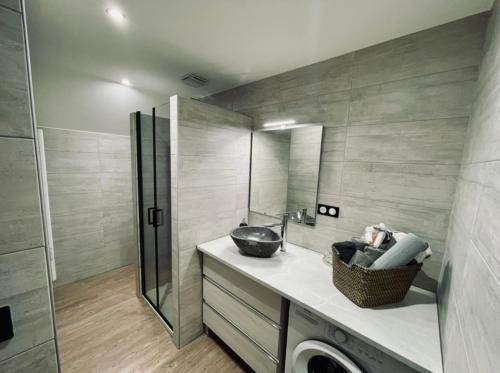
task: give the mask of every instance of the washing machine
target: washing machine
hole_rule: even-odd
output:
[[[336,326],[323,320],[306,309],[292,303],[290,306],[286,354],[285,373],[416,373],[416,371],[407,366],[383,352]]]

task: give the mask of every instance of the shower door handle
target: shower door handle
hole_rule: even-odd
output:
[[[158,227],[158,226],[162,225],[162,210],[160,209],[154,209],[153,218],[153,223],[154,227]]]
[[[155,209],[154,207],[150,207],[149,209],[148,207],[148,224],[154,226],[154,213]]]
[[[162,225],[162,211],[163,210],[152,207],[148,209],[148,223],[149,225],[153,225],[153,227],[157,227],[161,225]]]

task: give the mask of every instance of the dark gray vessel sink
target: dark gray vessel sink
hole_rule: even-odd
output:
[[[247,226],[234,229],[231,233],[232,238],[242,254],[251,256],[267,258],[272,256],[278,249],[282,243],[282,239],[279,234],[278,234],[269,228],[258,226]]]

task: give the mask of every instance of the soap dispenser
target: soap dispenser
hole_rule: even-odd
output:
[[[239,227],[241,227],[248,226],[248,225],[245,218],[244,217],[239,225]]]

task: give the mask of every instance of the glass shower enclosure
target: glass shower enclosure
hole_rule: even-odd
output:
[[[139,276],[138,291],[156,313],[164,322],[168,329],[172,332],[171,318],[173,313],[172,278],[171,212],[170,189],[170,132],[169,105],[165,104],[152,109],[151,115],[139,112],[132,114],[131,122],[132,132],[132,139],[135,143],[134,162],[135,166],[137,219],[139,252]]]

